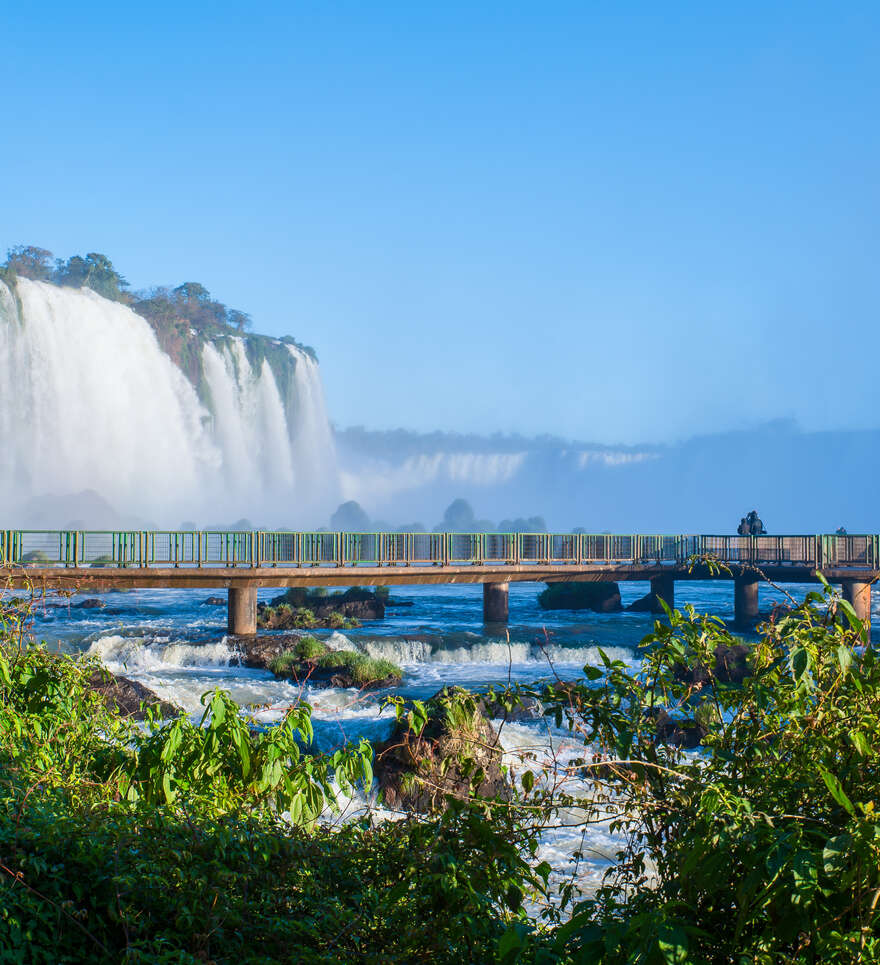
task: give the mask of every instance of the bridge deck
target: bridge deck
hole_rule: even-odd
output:
[[[37,582],[49,586],[128,587],[328,586],[358,584],[485,583],[518,581],[645,580],[666,573],[677,579],[726,579],[757,568],[768,578],[784,582],[811,581],[820,570],[829,580],[875,580],[880,574],[880,535],[796,535],[749,537],[712,535],[425,533],[364,533],[137,531],[44,531],[0,530],[0,560],[11,583]]]
[[[115,588],[226,588],[244,585],[258,587],[346,587],[352,585],[482,584],[503,582],[646,581],[662,574],[669,574],[676,580],[732,579],[751,568],[735,562],[729,572],[712,570],[704,565],[681,567],[675,565],[594,563],[583,565],[463,565],[420,567],[401,566],[231,567],[126,567],[108,566],[74,567],[12,566],[0,571],[0,581],[19,588],[28,585],[62,588],[77,588],[99,591]],[[817,581],[817,568],[796,565],[758,565],[757,569],[769,580],[786,584]],[[823,576],[831,582],[846,580],[870,581],[880,576],[877,570],[858,567],[822,569]]]

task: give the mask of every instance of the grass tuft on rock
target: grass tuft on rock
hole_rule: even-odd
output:
[[[402,678],[402,670],[389,660],[371,658],[362,653],[351,651],[331,651],[318,659],[318,666],[329,669],[343,669],[348,671],[355,685],[362,686],[375,681],[392,677],[398,680]]]

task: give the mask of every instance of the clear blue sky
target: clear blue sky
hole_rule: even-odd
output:
[[[547,432],[602,441],[663,440],[790,415],[807,428],[877,426],[880,270],[880,4],[532,3],[51,3],[9,5],[3,12],[0,247],[32,242],[64,255],[96,249],[109,254],[135,287],[197,279],[228,305],[251,312],[258,332],[292,333],[319,350],[332,418],[341,425]]]

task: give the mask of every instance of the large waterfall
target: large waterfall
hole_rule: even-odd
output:
[[[326,520],[338,500],[339,488],[334,447],[316,362],[298,347],[263,338],[272,351],[256,361],[249,357],[247,338],[226,336],[212,340],[193,339],[202,377],[197,387],[163,351],[147,321],[123,305],[105,299],[88,289],[65,288],[19,278],[13,288],[0,282],[0,493],[7,525],[18,525],[16,513],[32,514],[34,503],[52,506],[51,493],[63,507],[65,495],[92,489],[121,518],[170,527],[187,518],[201,525],[223,523],[245,516],[260,526],[313,526]],[[63,525],[70,520],[47,518],[42,525]],[[83,520],[87,525],[114,520]]]

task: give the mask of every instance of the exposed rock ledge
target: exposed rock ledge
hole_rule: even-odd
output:
[[[145,708],[157,706],[162,717],[167,718],[177,717],[183,713],[182,709],[171,703],[160,699],[157,695],[143,685],[126,677],[116,675],[101,667],[96,667],[90,671],[87,681],[92,690],[100,694],[108,708],[115,710],[123,717],[138,720],[146,719]]]

